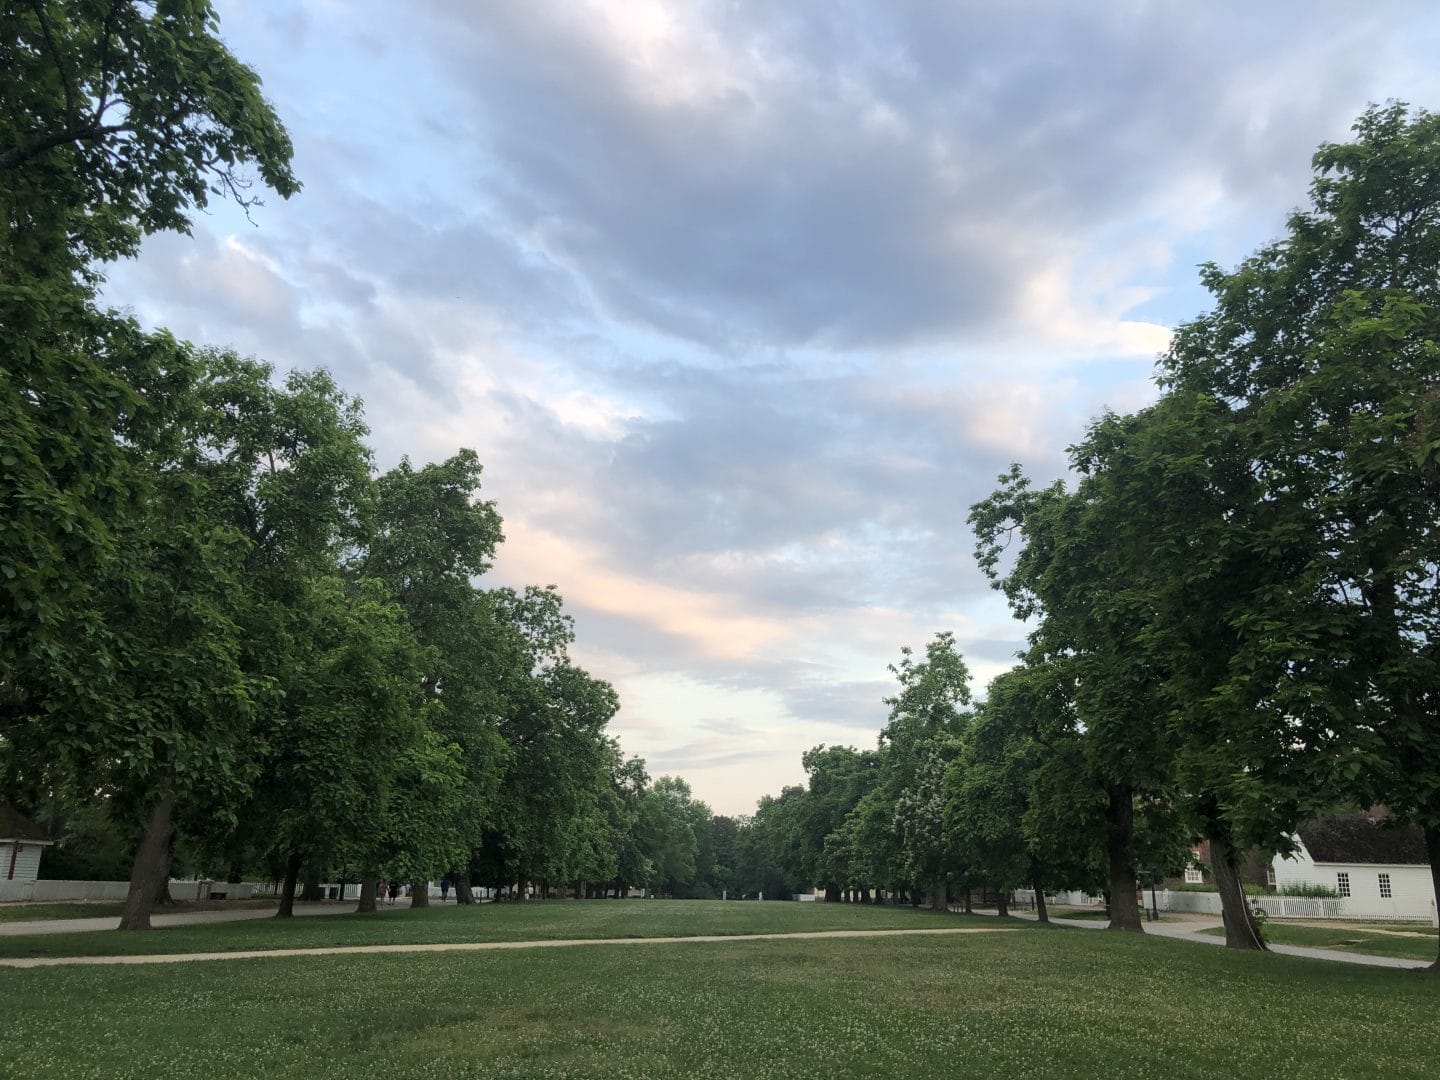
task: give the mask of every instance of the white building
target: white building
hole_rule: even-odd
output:
[[[1283,894],[1287,885],[1309,884],[1330,887],[1344,900],[1347,918],[1421,919],[1433,922],[1436,917],[1436,897],[1422,832],[1418,827],[1386,827],[1364,814],[1347,814],[1317,819],[1300,828],[1297,851],[1290,857],[1276,856],[1273,863],[1277,891]]]
[[[53,841],[44,839],[43,833],[34,823],[10,808],[0,805],[0,883],[13,882],[34,882],[38,877],[41,853],[44,847],[53,845]]]

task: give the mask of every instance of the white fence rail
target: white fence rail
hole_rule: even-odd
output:
[[[14,881],[0,880],[0,901],[124,901],[128,891],[128,881],[82,881],[41,879],[32,881]],[[176,900],[203,900],[219,894],[230,900],[245,900],[271,892],[268,884],[181,880],[171,880],[169,884],[170,894]]]
[[[1269,917],[1285,919],[1342,919],[1359,917],[1350,908],[1350,902],[1343,898],[1317,898],[1269,895],[1250,897],[1251,905],[1261,907]],[[1167,890],[1156,890],[1154,898],[1160,910],[1220,916],[1222,909],[1219,894],[1214,892]],[[1047,903],[1076,907],[1103,907],[1103,898],[1080,892],[1063,892],[1056,894],[1047,894]],[[1033,890],[1016,890],[1014,896],[1017,903],[1027,906],[1034,905]],[[1144,907],[1149,908],[1152,899],[1150,889],[1143,890]]]

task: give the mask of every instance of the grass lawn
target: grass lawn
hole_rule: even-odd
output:
[[[32,921],[103,917],[118,917],[123,905],[118,902],[53,902],[49,903],[0,903],[0,922]]]
[[[1179,941],[1020,925],[1018,932],[953,937],[621,945],[516,952],[280,958],[136,967],[78,967],[0,971],[0,1022],[8,1032],[5,1067],[26,1078],[355,1075],[397,1077],[568,1077],[1130,1076],[1138,1070],[1162,1076],[1431,1077],[1440,1054],[1440,978],[1265,954],[1232,954]],[[843,906],[777,905],[793,929],[820,928]],[[613,904],[636,909],[629,932],[670,933],[669,905]],[[706,933],[728,925],[712,905],[697,905],[692,929]],[[418,921],[465,932],[452,912]],[[590,904],[533,905],[578,913]],[[483,922],[489,908],[465,914]]]
[[[0,937],[0,956],[66,956],[173,953],[377,944],[730,934],[820,930],[994,925],[994,917],[943,914],[905,907],[820,903],[626,900],[622,901],[560,901],[490,904],[463,907],[453,904],[415,910],[399,904],[374,915],[333,915],[158,928],[145,933],[95,932]]]
[[[1421,926],[1407,928],[1413,936],[1379,932],[1365,924],[1342,928],[1270,920],[1265,923],[1264,934],[1270,943],[1330,949],[1340,951],[1433,962],[1437,955],[1437,935],[1433,929]],[[1223,937],[1223,927],[1201,932]]]

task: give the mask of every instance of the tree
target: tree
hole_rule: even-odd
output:
[[[1036,492],[1015,465],[992,496],[971,508],[970,521],[977,535],[977,558],[986,573],[1007,596],[1018,618],[1039,618],[1031,637],[1034,655],[1054,667],[1070,689],[1083,738],[1079,743],[1089,775],[1104,795],[1111,929],[1142,932],[1135,886],[1134,816],[1137,798],[1147,805],[1166,804],[1174,754],[1164,725],[1155,721],[1164,712],[1160,695],[1163,677],[1142,645],[1151,614],[1147,596],[1130,578],[1131,561],[1126,546],[1115,541],[1127,531],[1126,505],[1098,477],[1083,477],[1075,492],[1067,492],[1061,483]],[[1025,542],[1007,573],[1001,573],[1001,558],[1011,533],[1021,529]]]
[[[1206,265],[1201,278],[1216,299],[1214,309],[1182,327],[1162,364],[1162,380],[1173,390],[1209,395],[1232,411],[1246,438],[1256,482],[1254,500],[1275,507],[1275,525],[1265,538],[1279,572],[1239,627],[1242,659],[1284,671],[1275,691],[1293,716],[1320,710],[1351,751],[1341,759],[1342,773],[1358,796],[1384,801],[1399,818],[1420,824],[1440,887],[1440,647],[1440,592],[1434,585],[1440,550],[1440,348],[1440,289],[1433,273],[1440,242],[1440,116],[1392,104],[1368,110],[1355,124],[1355,141],[1318,148],[1309,208],[1290,215],[1285,239],[1262,249],[1231,273]],[[1301,598],[1303,619],[1293,618],[1291,598]]]
[[[370,870],[377,866],[364,858],[379,833],[396,831],[388,814],[399,794],[400,766],[423,742],[420,654],[402,611],[390,601],[384,587],[373,580],[352,588],[336,577],[318,579],[307,586],[296,611],[305,620],[289,638],[291,655],[308,676],[294,683],[285,703],[284,721],[266,732],[267,769],[260,788],[258,815],[285,861],[285,881],[278,916],[290,916],[297,876],[305,860],[320,857]],[[424,838],[412,837],[402,841],[406,850],[419,845]]]
[[[253,163],[265,184],[285,197],[299,189],[289,169],[290,145],[278,120],[260,96],[258,80],[216,39],[214,15],[205,3],[39,2],[0,11],[0,347],[7,359],[0,377],[0,672],[99,631],[94,623],[89,584],[100,562],[113,555],[113,528],[132,507],[134,449],[147,447],[156,427],[166,422],[163,404],[173,372],[165,343],[141,333],[134,323],[96,310],[92,297],[93,262],[134,253],[142,236],[161,230],[187,231],[190,213],[205,206],[214,188],[252,204],[242,168]],[[7,697],[23,693],[7,679]]]
[[[849,890],[860,884],[852,875],[839,843],[839,835],[848,815],[876,780],[876,754],[841,746],[818,746],[803,754],[802,762],[809,779],[806,797],[799,803],[796,838],[801,845],[795,865],[808,886],[823,884],[827,900],[839,900],[842,887]]]
[[[235,741],[195,741],[202,715],[239,738],[253,689],[240,664],[233,585],[240,540],[211,514],[204,486],[175,466],[197,377],[195,359],[165,335],[143,335],[135,324],[95,310],[92,292],[98,261],[133,253],[144,234],[188,227],[188,218],[215,190],[252,205],[241,168],[252,163],[270,188],[286,196],[299,188],[289,170],[290,147],[280,123],[259,95],[258,82],[214,37],[214,16],[204,3],[36,3],[0,11],[0,347],[9,360],[0,376],[0,730],[9,756],[44,754],[114,777],[117,763],[137,763],[130,780],[160,785],[135,873],[147,881],[163,873],[173,795],[167,780],[194,782],[193,770],[205,769],[220,790],[244,785]],[[148,899],[136,899],[124,921],[142,926]],[[178,643],[187,632],[196,635],[188,654]],[[150,528],[169,534],[139,543]]]
[[[1048,922],[1043,895],[1048,876],[1042,857],[1042,848],[1026,835],[1025,824],[1031,803],[1032,778],[1038,746],[1030,736],[1029,702],[1024,699],[1024,682],[1030,673],[1023,666],[995,678],[957,757],[949,762],[944,777],[944,808],[945,842],[951,849],[963,852],[973,875],[994,885],[1001,898],[1001,913],[1008,891],[1028,882],[1035,890],[1040,922]]]
[[[884,766],[879,786],[884,804],[891,810],[896,847],[891,860],[912,884],[929,889],[932,906],[943,911],[948,905],[948,886],[960,883],[963,867],[952,859],[942,836],[943,773],[971,719],[970,673],[955,645],[952,632],[940,632],[927,645],[924,660],[916,660],[909,646],[902,648],[901,662],[890,667],[901,687],[896,695],[884,700],[891,708],[889,719],[879,738]]]
[[[433,708],[428,715],[444,741],[458,747],[466,775],[457,824],[471,851],[479,847],[490,819],[506,754],[500,731],[504,696],[530,675],[531,658],[506,617],[507,611],[479,591],[472,580],[487,572],[502,538],[500,518],[493,503],[479,498],[482,467],[474,451],[462,449],[445,461],[415,469],[406,458],[377,480],[374,504],[374,534],[358,568],[360,573],[384,582],[407,615],[412,631],[424,651],[423,689]],[[426,867],[425,879],[458,868],[468,869],[471,859],[468,855],[455,866]],[[428,903],[428,890],[416,887],[417,904]],[[468,872],[456,894],[468,898]]]
[[[92,262],[135,254],[142,237],[158,231],[188,232],[190,215],[218,194],[247,207],[259,204],[244,169],[253,164],[265,186],[286,198],[300,189],[289,167],[292,148],[283,126],[262,96],[257,75],[229,53],[217,36],[218,20],[205,0],[138,2],[131,0],[38,1],[29,5],[9,4],[0,15],[0,206],[7,229],[0,256],[33,277],[50,275],[63,252],[70,257],[61,272],[67,276]]]

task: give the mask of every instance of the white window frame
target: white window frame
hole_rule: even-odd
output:
[[[1377,880],[1379,894],[1382,899],[1393,899],[1393,889],[1390,874],[1387,872],[1379,872]]]
[[[1337,892],[1341,898],[1351,898],[1351,893],[1350,876],[1348,872],[1337,872]]]
[[[1192,864],[1187,866],[1184,872],[1184,880],[1186,884],[1203,884],[1203,872],[1198,868]]]

